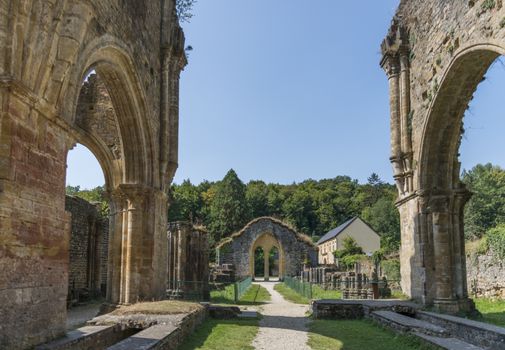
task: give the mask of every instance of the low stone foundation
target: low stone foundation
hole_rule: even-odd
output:
[[[88,322],[87,326],[70,332],[64,337],[40,346],[35,350],[65,350],[69,349],[76,350],[100,349],[121,350],[153,349],[162,350],[175,350],[208,316],[208,307],[200,307],[190,312],[169,315],[147,314],[143,313],[127,315],[110,314],[99,316]]]
[[[398,312],[403,314],[414,313],[421,307],[413,302],[406,301],[378,300],[316,300],[312,302],[312,308],[313,318],[318,319],[360,319],[368,316],[371,312],[381,310],[386,310]]]

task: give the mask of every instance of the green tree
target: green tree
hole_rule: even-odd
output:
[[[344,238],[343,243],[343,248],[334,252],[334,255],[338,262],[348,268],[351,268],[357,262],[365,257],[363,250],[357,243],[354,238],[348,236]]]
[[[313,207],[313,202],[310,193],[301,187],[298,187],[295,191],[283,204],[282,208],[283,210],[284,218],[296,227],[299,231],[309,233],[309,234],[313,232],[315,228],[315,217]]]
[[[488,163],[484,165],[480,164],[472,168],[469,172],[464,171],[462,177],[462,181],[466,184],[468,189],[473,192],[473,196],[466,205],[464,214],[465,232],[466,239],[474,239],[482,237],[487,230],[505,222],[505,170],[499,167]]]
[[[203,203],[199,188],[195,186],[188,180],[184,180],[181,185],[173,185],[171,191],[171,198],[172,204],[169,210],[169,221],[188,221],[194,223],[199,221],[201,208]]]
[[[238,177],[235,171],[231,168],[221,182],[216,185],[214,194],[210,202],[210,219],[209,228],[211,233],[213,234],[217,241],[244,226],[248,219],[248,215],[249,209],[246,203],[246,187]]]
[[[381,247],[386,254],[398,251],[400,246],[400,220],[399,213],[394,204],[394,200],[386,196],[382,196],[373,206],[364,209],[361,216],[373,229],[381,235]]]
[[[269,207],[268,202],[269,194],[269,190],[266,184],[262,181],[252,181],[247,184],[246,191],[246,196],[247,204],[250,210],[250,219],[269,215]]]
[[[91,203],[99,203],[100,205],[102,215],[107,216],[109,213],[109,205],[108,200],[106,194],[105,186],[100,186],[90,189],[81,190],[79,186],[66,186],[66,194],[76,196],[81,198]]]

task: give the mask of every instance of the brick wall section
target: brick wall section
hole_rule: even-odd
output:
[[[108,229],[108,218],[102,216],[96,205],[90,203],[80,197],[66,196],[65,210],[71,214],[71,231],[69,253],[69,289],[71,293],[81,290],[86,290],[93,295],[97,295],[103,293],[107,279]],[[95,245],[90,235],[95,235]]]

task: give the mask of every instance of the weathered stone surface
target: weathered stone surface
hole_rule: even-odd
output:
[[[65,208],[67,212],[71,214],[71,228],[69,252],[69,297],[74,297],[78,299],[80,294],[84,292],[92,296],[96,296],[102,294],[105,290],[107,279],[108,232],[108,217],[102,217],[96,205],[91,204],[82,198],[67,196],[65,203]]]
[[[467,255],[467,275],[469,292],[472,296],[505,299],[505,269],[503,265],[503,261],[491,251],[484,255]]]
[[[391,122],[391,160],[399,193],[398,205],[400,210],[402,233],[401,260],[402,288],[410,296],[426,304],[433,304],[440,309],[452,312],[472,310],[472,302],[468,299],[464,245],[463,208],[470,195],[459,179],[460,169],[458,154],[464,113],[478,84],[493,61],[505,51],[505,9],[500,1],[479,0],[475,1],[452,1],[430,0],[420,2],[402,0],[388,35],[382,45],[383,58],[381,64],[388,76],[390,92]]]
[[[165,296],[167,272],[166,226],[167,208],[167,190],[177,168],[178,120],[178,81],[180,72],[186,62],[184,51],[184,36],[174,13],[174,0],[153,1],[49,0],[6,0],[0,2],[0,348],[16,349],[27,348],[46,341],[64,333],[69,269],[70,217],[65,211],[65,180],[67,151],[77,142],[84,144],[94,153],[104,170],[107,190],[110,194],[111,220],[108,286],[107,298],[109,302],[126,304],[145,299],[159,299]],[[106,124],[98,124],[96,119],[86,121],[78,118],[80,93],[84,78],[93,69],[105,85],[114,113],[107,107]]]
[[[168,224],[167,240],[168,238],[168,278],[167,293],[169,298],[177,299],[204,300],[210,300],[209,281],[209,253],[208,232],[189,223],[185,222],[172,222]]]
[[[309,237],[300,234],[296,232],[286,224],[276,219],[264,217],[253,220],[237,233],[232,235],[229,239],[224,241],[218,248],[218,263],[231,262],[235,268],[235,275],[239,278],[250,276],[254,276],[254,252],[257,247],[261,247],[268,253],[275,246],[279,252],[279,277],[290,276],[298,276],[302,269],[304,264],[312,266],[317,265],[317,250]],[[268,271],[267,259],[265,259],[265,271]]]

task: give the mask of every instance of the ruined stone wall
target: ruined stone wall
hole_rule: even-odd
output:
[[[424,1],[402,0],[397,15],[400,24],[404,26],[408,34],[410,70],[410,89],[412,142],[414,154],[419,154],[422,140],[429,111],[454,59],[463,51],[477,45],[505,46],[505,11],[502,0],[474,0],[456,1],[428,0]],[[471,91],[475,86],[467,86]],[[482,66],[473,68],[481,70]],[[463,97],[461,103],[465,103]],[[464,105],[462,110],[467,109]]]
[[[169,298],[177,298],[199,300],[208,300],[210,296],[209,293],[209,249],[208,234],[205,230],[198,228],[187,222],[172,222],[168,224],[167,240],[169,257],[168,262],[168,277],[167,292]]]
[[[380,65],[385,69],[389,82],[391,115],[391,161],[399,195],[397,204],[400,209],[402,238],[400,258],[401,262],[402,288],[411,297],[426,304],[434,304],[443,311],[452,312],[467,311],[472,308],[472,303],[468,300],[464,240],[464,207],[470,196],[460,178],[459,147],[463,128],[462,119],[476,89],[489,67],[498,56],[505,53],[505,11],[502,0],[480,0],[458,1],[428,0],[424,1],[402,0],[389,32],[382,45],[383,58]]]
[[[179,75],[186,62],[184,51],[184,36],[174,13],[175,0],[148,1],[126,0],[1,0],[0,5],[0,233],[0,348],[19,349],[28,348],[63,334],[65,329],[69,266],[70,218],[65,209],[65,180],[67,152],[78,142],[87,146],[96,156],[104,170],[107,190],[111,198],[111,258],[108,264],[108,301],[116,305],[163,298],[165,294],[167,253],[165,243],[168,202],[166,193],[177,167],[178,137],[178,107]],[[95,128],[86,130],[77,118],[80,91],[84,78],[93,69],[104,82],[115,112],[115,128],[118,132],[121,146],[118,153],[111,149],[109,140]]]
[[[103,217],[96,205],[92,204],[81,198],[78,197],[66,196],[65,210],[71,214],[71,227],[69,253],[69,290],[70,296],[75,295],[77,298],[79,292],[84,290],[92,296],[99,295],[104,292],[107,281],[108,230],[108,217]]]
[[[272,218],[260,218],[252,221],[236,234],[232,235],[231,249],[232,253],[236,276],[240,278],[249,276],[251,264],[251,250],[256,240],[265,234],[271,234],[279,242],[284,260],[284,274],[287,276],[297,276],[300,272],[305,262],[312,266],[317,265],[317,253],[316,249],[308,237],[303,236],[297,233],[280,221]]]
[[[491,251],[484,255],[471,254],[467,256],[467,268],[468,290],[470,296],[492,298],[505,298],[505,269],[503,265],[503,261]]]

